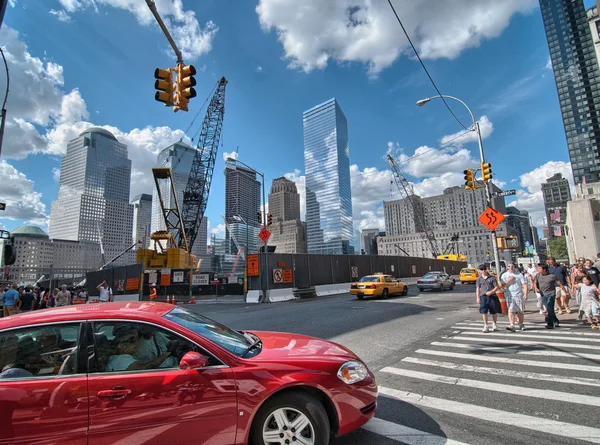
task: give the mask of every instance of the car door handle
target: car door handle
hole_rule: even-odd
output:
[[[98,397],[113,398],[125,397],[131,393],[131,390],[123,388],[119,389],[114,388],[110,390],[103,390],[98,392],[97,395]]]

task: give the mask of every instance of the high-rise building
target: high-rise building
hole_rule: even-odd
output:
[[[133,242],[137,241],[143,243],[138,245],[138,248],[148,248],[150,245],[150,241],[152,213],[152,195],[146,194],[140,194],[133,199],[131,203],[134,207],[133,220]]]
[[[308,253],[316,254],[354,254],[354,240],[348,134],[348,127],[346,118],[335,98],[333,98],[308,110],[303,113],[305,173],[306,179],[306,220]]]
[[[581,183],[585,177],[588,183],[600,181],[600,72],[593,39],[583,0],[539,0],[562,113],[571,165],[575,183]]]
[[[258,219],[258,213],[261,209],[261,183],[256,178],[256,172],[252,170],[242,166],[234,161],[226,162],[225,171],[225,218],[229,221],[235,221],[233,217],[240,217],[252,227],[261,227],[261,223]]]
[[[565,228],[565,232],[569,254],[569,259],[572,261],[578,258],[588,258],[594,260],[598,252],[600,252],[600,183],[590,183],[585,185],[581,184],[575,186],[575,200],[567,202],[567,216]]]
[[[276,252],[281,253],[306,253],[306,230],[305,225],[300,218],[300,197],[295,182],[282,177],[273,180],[268,199],[269,207],[269,213],[271,214],[273,223],[269,228],[272,234],[268,244],[276,247]]]
[[[133,207],[129,202],[131,174],[131,160],[128,159],[127,146],[118,142],[114,135],[105,129],[94,127],[82,132],[79,136],[68,143],[66,154],[62,160],[58,199],[52,203],[49,227],[50,238],[56,239],[98,243],[102,240],[107,260],[115,257],[132,245]],[[125,255],[115,264],[126,264],[132,260],[131,256]]]
[[[597,60],[600,64],[600,17],[599,13],[600,7],[600,0],[596,0],[596,5],[592,7],[587,10],[587,17],[594,46]]]
[[[178,142],[167,147],[160,152],[157,157],[156,167],[166,167],[171,168],[174,185],[177,196],[177,200],[182,212],[183,200],[183,194],[187,185],[193,160],[197,149],[190,146],[182,142]],[[203,217],[198,234],[190,252],[200,258],[206,259],[207,255],[207,218]],[[166,229],[157,191],[155,188],[152,197],[152,207],[151,230],[153,232]],[[164,205],[168,208],[174,205],[174,198],[171,193],[169,186],[166,181],[161,184],[161,193],[163,197]],[[202,264],[207,263],[204,260]]]
[[[527,211],[518,209],[513,206],[508,206],[506,209],[506,223],[509,229],[511,228],[515,230],[515,233],[519,240],[520,251],[524,251],[527,243],[534,246],[534,251],[537,247],[533,244],[535,241],[532,237],[532,229],[530,223],[529,214]]]
[[[565,235],[564,231],[567,215],[567,202],[571,200],[571,193],[569,184],[567,179],[563,178],[561,173],[556,173],[555,175],[547,179],[546,183],[542,183],[541,187],[543,195],[544,202],[547,221],[548,233],[548,238],[551,240]]]
[[[367,255],[377,255],[377,237],[381,236],[385,236],[385,233],[381,233],[379,229],[364,229],[361,231],[362,249],[362,254]]]

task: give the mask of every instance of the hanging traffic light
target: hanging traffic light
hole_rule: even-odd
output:
[[[176,96],[175,105],[173,109],[176,112],[180,110],[188,112],[188,104],[190,98],[196,97],[196,90],[193,88],[196,84],[196,79],[193,77],[196,73],[196,68],[192,65],[188,65],[178,64],[176,70],[177,70],[176,91]]]
[[[257,214],[257,221],[260,223],[262,223],[262,211],[258,211]]]
[[[470,190],[474,190],[476,189],[475,184],[475,174],[473,170],[471,169],[465,169],[464,172],[465,185],[465,189]]]
[[[155,89],[157,90],[155,94],[155,100],[158,101],[163,102],[165,106],[174,106],[173,97],[174,90],[173,79],[173,70],[170,68],[166,69],[156,68],[154,74],[155,80]]]
[[[272,216],[269,212],[267,215],[267,226],[270,226],[272,223]]]
[[[492,179],[492,173],[491,164],[489,163],[485,163],[485,162],[481,164],[482,180],[487,183],[488,181]]]

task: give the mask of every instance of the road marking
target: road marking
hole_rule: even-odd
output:
[[[489,362],[502,363],[518,365],[530,366],[547,368],[572,370],[592,372],[600,372],[600,366],[594,366],[575,364],[538,361],[517,359],[502,357],[486,356],[464,353],[457,353],[445,351],[430,350],[424,349],[420,349],[414,352],[424,354],[443,357],[447,357]]]
[[[544,335],[540,332],[528,331],[531,333],[527,333],[527,331],[518,331],[514,333],[508,333],[500,332],[491,334],[495,337],[501,336],[504,337],[520,337],[533,338],[548,339],[569,340],[573,340],[564,336],[556,335]],[[477,332],[464,332],[464,334],[469,335],[485,335],[489,336],[489,333],[483,333],[481,329],[473,328],[461,328],[464,330],[474,330]],[[576,341],[581,342],[593,342],[600,343],[600,337],[596,338],[577,338]]]
[[[551,346],[554,348],[577,349],[597,349],[598,345],[593,344],[587,345],[575,343],[558,343],[546,341],[508,340],[499,338],[495,338],[494,334],[488,334],[488,337],[483,338],[463,336],[459,335],[452,337],[453,340],[475,341],[478,342],[501,344],[532,346],[536,345]]]
[[[538,389],[513,385],[509,385],[477,380],[452,377],[430,373],[423,372],[391,367],[385,367],[379,371],[386,373],[433,382],[479,389],[529,397],[570,403],[589,406],[598,406],[600,403],[600,397],[543,389]]]
[[[558,329],[555,330],[539,329],[542,325],[540,326],[536,326],[534,330],[530,329],[522,332],[533,332],[537,334],[554,335],[562,335],[566,337],[576,337],[580,336],[585,337],[591,337],[600,338],[600,334],[589,332],[582,332],[566,331],[571,328],[563,328],[562,326]],[[471,330],[477,330],[481,331],[483,324],[481,323],[472,323],[468,326],[462,325],[458,325],[458,323],[452,327],[456,329]],[[526,323],[526,328],[528,325]]]
[[[390,439],[410,445],[466,445],[468,444],[418,430],[381,419],[377,418],[373,418],[361,428],[365,430],[385,437]]]
[[[600,380],[596,379],[576,377],[564,377],[555,375],[521,371],[517,371],[499,368],[494,368],[474,366],[449,362],[431,360],[412,357],[406,357],[401,361],[421,365],[445,368],[454,370],[488,374],[511,377],[539,380],[577,385],[600,386]]]
[[[417,406],[451,413],[478,419],[489,422],[512,426],[542,433],[600,444],[600,429],[543,418],[504,411],[496,409],[417,394],[379,386],[379,394],[394,399]]]
[[[434,346],[440,346],[454,348],[470,349],[480,351],[500,352],[506,354],[533,355],[540,355],[546,357],[567,357],[574,358],[572,357],[582,358],[600,361],[600,355],[596,354],[586,354],[582,352],[547,351],[526,351],[508,348],[501,346],[487,346],[468,343],[453,343],[447,342],[435,341],[431,343]]]

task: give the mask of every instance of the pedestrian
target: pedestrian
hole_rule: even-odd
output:
[[[598,289],[594,284],[592,278],[589,274],[585,274],[582,281],[576,285],[579,289],[581,293],[581,303],[580,310],[584,312],[588,322],[591,324],[592,329],[600,329],[599,322],[600,324],[600,316],[597,311],[600,307],[600,302]]]
[[[566,268],[563,266],[557,263],[554,257],[549,257],[547,261],[548,266],[548,271],[556,276],[557,280],[563,285],[560,287],[556,287],[555,291],[557,311],[560,316],[563,312],[563,310],[569,314],[573,313],[569,306],[570,295],[567,289],[569,281]]]
[[[3,312],[5,317],[10,316],[16,314],[16,304],[18,300],[19,293],[18,291],[19,287],[16,283],[12,285],[12,288],[4,292],[3,297]]]
[[[600,270],[594,266],[592,265],[592,261],[588,259],[585,262],[584,272],[589,275],[592,279],[594,285],[598,287],[600,284]]]
[[[71,292],[67,290],[67,286],[65,284],[61,285],[61,290],[57,293],[55,297],[55,301],[56,307],[59,307],[71,305]]]
[[[100,294],[99,299],[99,303],[111,302],[113,297],[112,289],[111,288],[110,289],[106,280],[105,280],[97,286],[97,290],[98,289]]]
[[[496,278],[490,274],[485,264],[481,264],[479,267],[479,271],[480,275],[477,279],[476,284],[476,292],[477,304],[479,304],[479,311],[482,316],[484,325],[483,332],[489,332],[490,330],[488,323],[488,313],[492,315],[493,320],[492,331],[498,331],[497,324],[498,313],[501,313],[501,308],[499,300],[496,293],[499,287]]]
[[[19,298],[18,305],[19,312],[28,312],[33,310],[34,302],[35,297],[30,287],[26,286],[23,293]]]
[[[157,296],[156,284],[152,283],[150,287],[150,293],[149,297],[150,301],[156,300]]]
[[[571,295],[574,296],[576,301],[579,306],[578,313],[578,319],[582,320],[584,314],[581,307],[582,302],[581,299],[581,289],[578,285],[582,283],[584,278],[586,274],[582,265],[577,265],[574,269],[574,271],[571,276]]]
[[[49,294],[49,300],[48,307],[55,307],[56,305],[56,297],[60,289],[56,288]]]
[[[594,267],[600,270],[600,253],[597,253],[597,256],[595,262],[593,264]]]
[[[518,321],[518,329],[522,331],[525,330],[524,321],[524,312],[528,289],[527,282],[523,275],[519,272],[514,263],[509,263],[507,272],[504,273],[501,278],[502,286],[506,291],[505,293],[508,310],[509,325],[506,329],[513,332],[517,330],[515,320]]]
[[[536,290],[542,294],[544,304],[547,308],[546,323],[546,329],[552,329],[559,326],[559,320],[555,312],[554,308],[557,296],[556,289],[559,288],[566,294],[566,289],[559,279],[554,274],[549,272],[549,266],[546,264],[540,264],[541,272],[537,275],[535,284]]]

